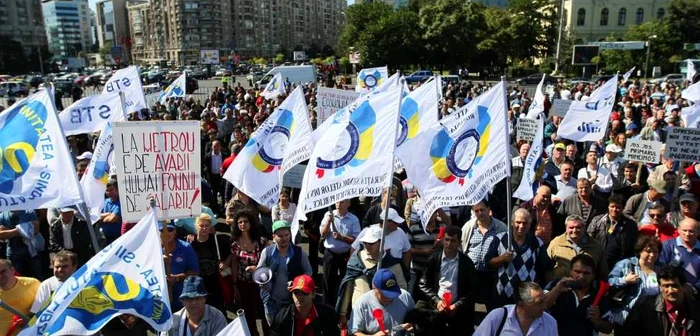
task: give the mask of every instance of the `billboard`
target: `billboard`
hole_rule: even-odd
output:
[[[219,50],[200,50],[200,64],[219,64]]]
[[[592,59],[597,56],[598,56],[599,52],[599,46],[581,45],[574,45],[573,49],[572,58],[572,65],[586,65],[593,64]]]

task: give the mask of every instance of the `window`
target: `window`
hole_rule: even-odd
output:
[[[621,8],[618,13],[618,26],[625,26],[626,22],[626,8]]]
[[[638,8],[636,12],[635,19],[635,24],[637,25],[641,24],[644,20],[644,9],[642,8]]]
[[[586,12],[585,14],[585,9],[581,8],[578,10],[577,17],[577,26],[583,26],[585,23],[585,18]]]
[[[601,11],[600,24],[600,26],[606,26],[608,25],[609,11],[607,8],[603,8]]]
[[[662,19],[665,15],[665,9],[663,8],[659,8],[657,11],[657,19]]]

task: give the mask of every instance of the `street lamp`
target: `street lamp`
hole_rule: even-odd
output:
[[[645,64],[644,69],[644,77],[647,78],[648,78],[647,73],[648,75],[648,69],[650,57],[650,44],[651,40],[657,38],[657,35],[652,35],[648,37],[647,42],[647,51]]]

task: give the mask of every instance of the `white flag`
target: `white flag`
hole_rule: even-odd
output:
[[[48,87],[18,102],[0,114],[0,211],[13,210],[25,210],[43,208],[54,208],[82,203],[77,176],[72,159],[53,104],[53,94]]]
[[[247,323],[245,319],[244,315],[240,315],[230,323],[222,330],[215,336],[251,336]]]
[[[692,102],[696,102],[700,101],[700,81],[698,82],[693,84],[688,87],[682,91],[682,98]]]
[[[402,158],[408,178],[420,192],[423,199],[421,217],[422,222],[427,223],[433,212],[442,207],[474,204],[482,200],[487,194],[500,180],[509,175],[510,159],[508,141],[509,136],[506,122],[505,83],[501,82],[487,92],[477,97],[464,107],[442,120],[444,127],[438,124],[417,135],[410,143],[412,154]]]
[[[629,78],[632,74],[636,67],[637,66],[633,66],[631,69],[626,72],[623,76],[623,83],[625,83],[627,82]]]
[[[686,80],[690,81],[692,84],[693,77],[694,77],[696,73],[695,66],[692,60],[687,60],[686,71]]]
[[[403,98],[399,119],[399,129],[397,137],[397,144],[396,155],[400,161],[406,156],[413,155],[413,146],[410,145],[412,139],[416,137],[419,133],[430,128],[438,123],[438,86],[439,80],[435,79],[422,85]]]
[[[681,118],[684,124],[684,127],[689,128],[700,128],[700,104],[696,103],[688,107],[683,108],[681,112]]]
[[[340,110],[333,116],[332,123],[317,143],[313,151],[305,172],[296,214],[296,219],[292,225],[292,238],[298,230],[298,220],[306,220],[305,214],[314,210],[327,207],[338,201],[360,196],[379,196],[383,188],[392,177],[392,173],[399,109],[404,85],[395,85],[380,93],[361,96],[356,102]]]
[[[302,88],[298,86],[262,125],[241,151],[224,175],[225,179],[231,182],[234,186],[259,203],[269,208],[277,203],[282,178],[285,172],[295,165],[309,158],[311,153],[311,129],[308,110]]]
[[[186,74],[184,71],[181,76],[176,79],[167,87],[165,89],[159,96],[158,101],[162,104],[166,102],[168,98],[184,98],[186,95]]]
[[[535,183],[542,160],[544,124],[544,115],[541,115],[538,121],[538,125],[536,135],[526,157],[523,169],[523,172],[520,183],[518,187],[512,196],[520,199],[524,201],[528,201],[534,197],[533,183]]]
[[[22,332],[22,336],[37,335],[91,335],[97,333],[109,320],[122,314],[136,315],[158,331],[166,331],[170,329],[172,321],[168,292],[155,210],[151,210],[135,227],[106,247],[79,269],[57,289],[51,302],[37,313],[36,323]]]
[[[537,87],[532,101],[527,113],[526,118],[531,119],[537,119],[540,114],[544,112],[544,108],[545,98],[542,88],[546,76],[544,73],[543,76]]]
[[[60,121],[66,136],[95,132],[103,129],[109,121],[122,121],[127,119],[124,113],[124,109],[120,106],[121,102],[119,95],[112,93],[88,96],[77,101],[62,111],[59,115]]]
[[[90,215],[91,223],[95,223],[99,220],[102,206],[105,198],[106,186],[112,171],[115,171],[114,158],[114,147],[112,126],[109,122],[102,131],[96,144],[92,158],[80,181],[86,205],[90,210]]]
[[[385,65],[384,67],[368,68],[363,69],[357,74],[356,85],[356,92],[366,93],[371,91],[380,86],[389,77],[388,73],[388,69]]]
[[[105,84],[102,93],[113,93],[124,92],[124,104],[125,114],[127,115],[134,112],[138,112],[142,109],[150,108],[146,103],[142,85],[137,66],[129,66],[129,67],[116,71]]]
[[[572,102],[566,115],[562,121],[558,129],[557,135],[563,138],[579,142],[592,141],[597,141],[603,138],[606,132],[617,92],[617,75],[613,77],[591,94],[589,101],[574,101]]]
[[[261,95],[267,99],[273,99],[280,95],[286,93],[286,85],[285,81],[282,77],[282,74],[278,72],[278,73],[274,75],[270,81],[265,87]]]

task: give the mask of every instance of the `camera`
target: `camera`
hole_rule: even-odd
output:
[[[583,287],[578,281],[572,280],[568,280],[564,282],[564,286],[571,289],[580,289]]]

